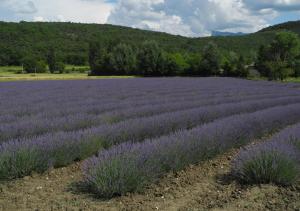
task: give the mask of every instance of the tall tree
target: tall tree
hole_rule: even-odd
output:
[[[121,43],[116,46],[113,49],[110,55],[110,64],[112,68],[114,73],[120,75],[124,75],[135,74],[136,66],[136,55],[131,46],[124,44]]]
[[[89,62],[91,70],[92,75],[105,75],[110,74],[110,64],[109,66],[110,58],[110,54],[108,54],[107,50],[101,43],[97,42],[91,42],[89,45]]]
[[[220,73],[221,61],[221,56],[218,47],[215,43],[211,42],[204,47],[202,54],[202,59],[200,67],[201,68],[200,73],[201,71],[201,75],[206,76],[217,75]]]
[[[47,62],[49,67],[49,71],[52,73],[54,73],[56,70],[57,57],[56,52],[53,48],[51,48],[48,53],[47,58]]]
[[[162,50],[158,45],[156,41],[145,41],[142,45],[139,52],[137,57],[138,63],[138,74],[144,75],[147,76],[154,76],[165,75],[165,60],[164,55]]]

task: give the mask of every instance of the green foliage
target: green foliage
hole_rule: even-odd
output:
[[[109,74],[109,69],[112,69],[112,67],[110,67],[110,55],[107,51],[107,50],[101,43],[97,42],[92,42],[90,43],[89,56],[89,63],[91,68],[92,74],[93,75],[104,75]]]
[[[137,61],[136,60],[136,55],[134,51],[131,46],[124,44],[121,43],[114,47],[110,55],[110,64],[113,70],[113,73],[119,75],[124,75],[122,74],[130,75],[135,74],[136,70]]]
[[[125,157],[120,157],[113,159],[108,163],[103,162],[103,167],[102,165],[100,169],[97,165],[92,168],[88,169],[89,173],[94,176],[87,181],[86,182],[87,189],[94,193],[95,193],[102,197],[107,198],[111,198],[115,196],[119,196],[129,192],[138,191],[142,190],[145,184],[143,183],[148,180],[147,176],[143,175],[138,168],[134,164],[135,158],[129,159]],[[124,178],[123,182],[119,182],[120,172],[122,172],[122,178]],[[126,165],[124,165],[124,160],[126,160]],[[117,182],[110,182],[115,181]]]
[[[65,66],[58,54],[55,50],[56,49],[50,49],[50,50],[47,56],[47,60],[49,68],[49,70],[51,73],[60,72],[58,73],[63,73],[65,69]]]
[[[145,41],[142,45],[137,56],[138,66],[138,74],[140,74],[146,76],[155,76],[164,75],[165,71],[164,67],[165,63],[164,53],[162,49],[161,49],[156,41]]]
[[[288,157],[281,154],[276,151],[271,152],[263,152],[258,156],[254,159],[250,160],[244,164],[243,168],[243,172],[238,179],[246,183],[252,184],[273,183],[281,185],[286,185],[293,184],[298,177],[299,173],[298,165],[297,165],[296,161],[289,159]]]
[[[47,157],[43,155],[39,152],[34,149],[25,148],[27,149],[18,150],[12,155],[8,153],[2,153],[0,156],[0,180],[9,180],[17,178],[20,178],[29,175],[34,171],[39,173],[43,172],[47,169],[48,169],[50,165],[45,158]]]
[[[224,57],[223,60],[222,65],[223,71],[223,75],[226,76],[235,76],[237,75],[237,71],[238,55],[234,52],[229,52],[229,54]]]
[[[186,58],[187,64],[188,62],[189,67],[186,71],[185,74],[188,75],[200,75],[200,68],[202,67],[200,67],[202,59],[202,55],[199,53],[191,53],[193,54],[188,54],[188,56]]]
[[[293,72],[292,76],[298,78],[296,77],[300,77],[300,52],[299,55],[295,60],[291,61],[291,65],[293,70]]]
[[[275,38],[270,45],[266,46],[261,46],[258,54],[258,58],[256,64],[256,66],[262,75],[267,77],[271,80],[278,80],[278,79],[282,80],[292,75],[297,75],[297,63],[295,63],[296,59],[300,54],[300,41],[298,35],[294,33],[290,32],[281,32],[277,33]]]
[[[167,59],[168,67],[167,68],[168,70],[176,75],[185,75],[187,71],[190,67],[190,65],[187,60],[182,54],[178,53],[173,53],[175,54],[169,54],[167,55]]]
[[[43,22],[45,23],[28,22],[12,23],[0,22],[0,66],[13,65],[21,65],[21,59],[28,55],[40,55],[45,61],[50,48],[61,53],[62,61],[68,64],[83,65],[88,63],[89,42],[100,42],[104,48],[108,49],[112,46],[121,42],[134,46],[140,46],[146,40],[155,40],[163,50],[169,53],[193,53],[200,52],[207,43],[212,41],[218,45],[222,52],[233,51],[248,58],[252,52],[256,52],[259,46],[265,43],[269,43],[274,37],[274,32],[264,32],[237,37],[218,37],[196,38],[189,38],[162,33],[109,25],[71,23],[63,23]]]
[[[215,43],[211,42],[210,42],[204,49],[202,53],[202,60],[200,66],[200,72],[202,76],[204,76],[219,75],[221,66],[221,55],[217,45]]]
[[[66,55],[64,59],[64,63],[68,64],[72,64],[78,66],[82,66],[87,65],[88,57],[87,59],[87,54],[81,54],[83,55],[79,54],[72,53],[67,55]]]
[[[23,59],[23,67],[25,72],[28,73],[43,73],[47,72],[47,64],[43,61],[33,57],[28,57]]]
[[[47,61],[49,69],[52,73],[57,72],[63,72],[61,66],[56,63],[64,62],[66,64],[83,65],[90,64],[93,75],[123,75],[127,74],[150,75],[200,75],[204,76],[213,75],[219,75],[222,66],[227,76],[236,76],[243,77],[248,74],[246,64],[251,64],[257,56],[259,46],[264,45],[269,46],[275,37],[278,30],[287,29],[300,33],[299,26],[299,22],[283,24],[277,29],[269,29],[256,33],[243,36],[231,37],[219,37],[189,38],[162,33],[109,25],[66,23],[32,23],[28,22],[14,23],[10,23],[0,22],[0,65],[21,65],[24,57],[34,57],[39,54],[37,61]],[[288,42],[290,36],[282,36],[279,40],[277,35],[278,43],[284,43],[283,47],[272,42],[272,47],[283,51],[290,46],[295,44]],[[288,61],[288,69],[292,67],[294,75],[299,75],[296,62]],[[267,65],[263,62],[256,64],[268,75],[271,71],[267,68],[274,65]],[[146,60],[148,69],[142,71],[143,63],[138,61],[140,58]],[[229,52],[234,52],[238,57],[242,58],[241,62],[235,58],[230,58]],[[154,46],[146,46],[145,40],[151,43],[155,43]],[[150,53],[153,57],[152,65],[150,61]],[[281,54],[286,55],[290,56],[290,54]]]
[[[65,71],[65,64],[62,62],[56,62],[55,65],[55,71],[59,72],[60,73],[64,73]]]

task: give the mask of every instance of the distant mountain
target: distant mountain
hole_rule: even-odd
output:
[[[212,31],[212,35],[213,37],[224,36],[222,37],[231,36],[239,36],[248,35],[245,33],[239,32],[235,33],[231,32],[226,32],[216,31]]]

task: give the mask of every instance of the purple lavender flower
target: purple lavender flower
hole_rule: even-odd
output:
[[[287,128],[264,143],[255,145],[242,150],[233,162],[232,167],[232,172],[235,177],[242,182],[247,183],[274,183],[284,185],[288,185],[294,183],[300,176],[300,148],[298,148],[300,141],[300,124]]]

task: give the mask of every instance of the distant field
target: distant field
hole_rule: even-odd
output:
[[[88,66],[74,66],[68,65],[67,64],[66,69],[70,73],[56,74],[44,73],[32,74],[18,73],[23,70],[21,66],[4,66],[0,67],[0,81],[9,81],[28,80],[68,80],[79,79],[77,80],[84,79],[100,79],[121,78],[133,78],[130,76],[88,76],[87,72],[81,70],[85,70],[88,69]]]

